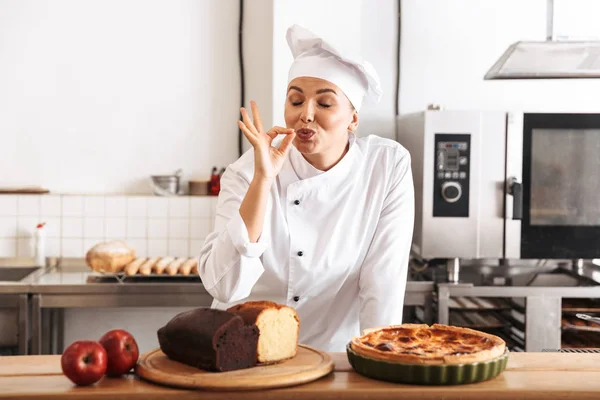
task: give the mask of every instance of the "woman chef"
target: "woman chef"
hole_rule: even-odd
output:
[[[252,103],[252,119],[243,108],[239,126],[253,147],[227,169],[222,177],[214,230],[206,239],[199,258],[199,272],[205,288],[214,298],[213,308],[225,309],[237,303],[254,300],[269,300],[295,308],[301,320],[300,342],[327,351],[344,351],[347,343],[365,328],[401,323],[414,216],[414,194],[409,152],[397,142],[375,136],[357,137],[353,132],[359,125],[359,112],[364,97],[379,99],[381,92],[377,75],[370,64],[350,58],[307,30],[295,25],[287,31],[287,40],[295,59],[289,71],[285,110],[286,127],[263,128],[256,104]],[[278,147],[272,141],[279,135],[285,135]]]

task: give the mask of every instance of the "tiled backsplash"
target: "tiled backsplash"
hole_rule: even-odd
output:
[[[83,257],[89,248],[101,241],[115,239],[122,239],[135,248],[138,256],[197,256],[206,236],[212,229],[217,198],[208,196],[185,197],[68,195],[0,195],[0,257],[33,257],[33,235],[38,223],[46,221],[46,256]]]

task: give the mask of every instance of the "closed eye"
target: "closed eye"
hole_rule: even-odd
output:
[[[292,106],[296,107],[301,105],[304,103],[302,102],[291,102]],[[326,104],[318,103],[319,106],[325,108],[329,108],[332,106],[328,104]]]

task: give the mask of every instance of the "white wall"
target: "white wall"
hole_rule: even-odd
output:
[[[273,48],[274,0],[253,0],[251,5],[245,0],[243,30],[243,40],[245,87],[245,97],[244,106],[250,111],[250,101],[254,100],[258,105],[261,118],[266,129],[270,128],[273,124]],[[243,151],[248,150],[252,145],[243,137]]]
[[[537,111],[547,110],[600,112],[600,80],[564,80],[484,81],[483,76],[491,66],[511,43],[521,40],[545,40],[546,26],[546,0],[508,0],[495,2],[472,0],[403,0],[402,5],[402,34],[400,100],[400,110],[402,114],[423,110],[431,103],[439,104],[448,109],[499,109]]]
[[[237,159],[237,128],[240,86],[237,56],[238,0],[54,0],[3,0],[0,4],[0,156],[0,186],[39,184],[59,193],[150,193],[146,177],[151,174],[166,174],[180,167],[185,171],[184,179],[207,178],[212,165],[224,166]],[[404,0],[403,5],[400,113],[422,110],[432,102],[451,108],[599,111],[599,80],[537,81],[483,81],[482,76],[510,43],[519,40],[544,40],[546,0],[483,2],[475,0]],[[295,22],[349,45],[358,45],[380,74],[384,95],[379,105],[365,104],[361,114],[360,133],[393,137],[396,36],[396,0],[331,0],[246,0],[245,38],[246,104],[254,97],[260,104],[265,125],[282,124],[287,72],[291,58],[284,31]],[[564,36],[570,25],[557,18],[557,33]],[[583,36],[586,30],[573,33]]]
[[[237,62],[237,32],[238,0],[203,1],[191,0],[54,0],[3,0],[0,4],[0,144],[3,154],[0,160],[0,185],[39,184],[57,192],[105,192],[149,193],[147,175],[169,173],[180,167],[184,169],[186,179],[192,177],[207,178],[212,165],[226,165],[237,157],[237,120],[239,100],[239,74]]]
[[[554,0],[554,18],[553,27],[554,37],[559,40],[600,40],[600,24],[598,24],[598,15],[600,15],[600,3],[596,0]]]
[[[237,48],[238,0],[53,0],[3,0],[0,4],[0,145],[3,155],[0,159],[0,186],[41,185],[56,193],[150,193],[147,175],[169,173],[179,168],[184,168],[184,179],[206,179],[213,165],[224,166],[235,160],[238,154],[237,125],[240,89]],[[362,110],[360,133],[393,137],[393,100],[395,76],[395,1],[331,0],[246,0],[244,34],[246,78],[246,105],[251,98],[258,101],[266,125],[282,124],[288,68],[292,59],[285,40],[285,31],[292,23],[299,23],[345,45],[362,47],[365,57],[375,65],[381,75],[384,97],[378,106],[366,104]]]
[[[361,46],[363,57],[372,63],[379,75],[383,92],[381,100],[378,104],[365,103],[361,111],[359,131],[361,135],[375,134],[379,136],[391,138],[395,138],[395,112],[397,68],[397,31],[398,27],[397,0],[363,0],[361,12]]]
[[[34,257],[34,236],[37,224],[45,222],[46,239],[45,254],[49,257],[72,257],[83,258],[90,248],[100,242],[110,240],[124,240],[135,249],[137,257],[151,257],[168,256],[185,257],[198,255],[208,233],[212,232],[217,196],[192,196],[170,197],[118,195],[91,195],[87,196],[73,195],[0,195],[0,257]]]

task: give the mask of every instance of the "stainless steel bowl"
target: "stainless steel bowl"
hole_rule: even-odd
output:
[[[175,196],[180,194],[180,176],[174,175],[163,175],[161,176],[151,176],[151,186],[154,194],[160,196]]]

